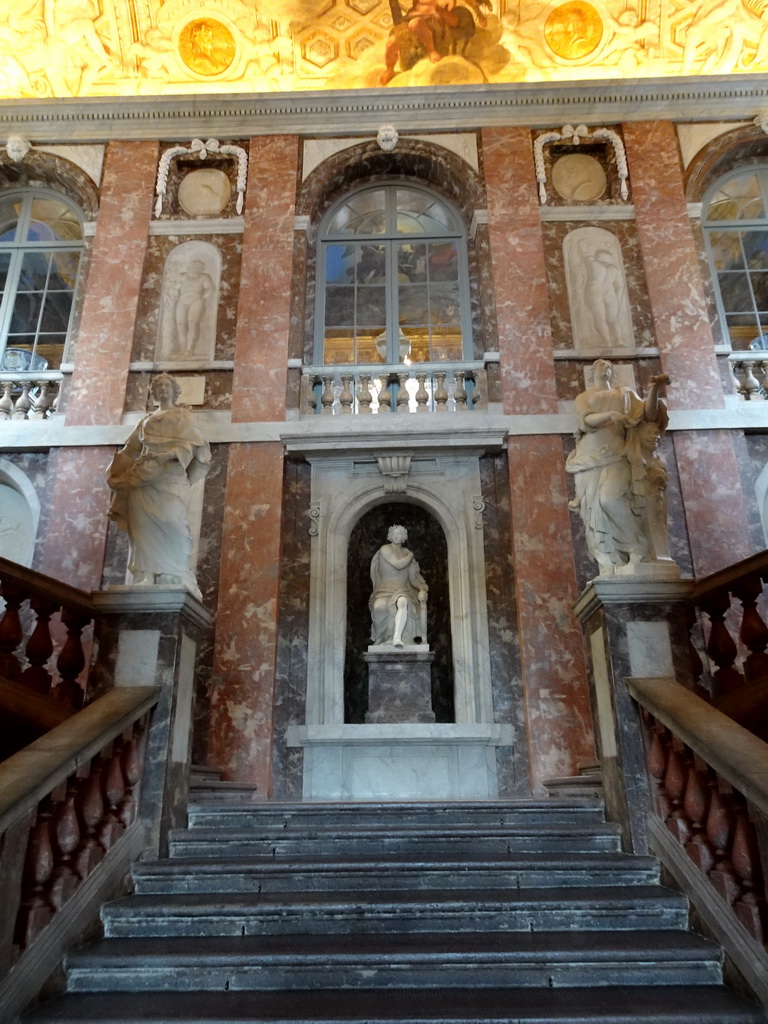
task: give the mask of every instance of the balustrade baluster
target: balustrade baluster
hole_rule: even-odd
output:
[[[726,901],[732,904],[739,892],[739,887],[729,855],[733,831],[733,816],[730,804],[731,791],[727,784],[715,776],[715,783],[712,788],[706,826],[707,835],[715,853],[715,863],[708,875],[710,882]],[[723,786],[729,791],[723,793]]]
[[[131,734],[130,738],[124,741],[121,748],[120,757],[125,787],[125,794],[118,807],[118,816],[125,829],[135,820],[137,805],[133,792],[141,778],[143,765],[139,749],[139,743],[137,734],[138,725]]]
[[[409,408],[410,396],[406,386],[410,376],[409,373],[397,373],[398,383],[398,387],[396,412],[401,413],[409,413]]]
[[[60,909],[77,887],[79,879],[74,867],[73,857],[79,846],[81,835],[76,807],[77,787],[76,776],[71,776],[67,783],[64,798],[55,804],[52,822],[51,835],[54,854],[54,866],[49,883],[48,892],[49,901],[56,910]]]
[[[690,857],[705,874],[714,866],[714,852],[709,842],[705,828],[710,797],[710,791],[707,783],[708,767],[701,759],[693,755],[689,767],[683,803],[686,816],[691,825],[692,833],[685,845],[686,851]]]
[[[428,412],[429,395],[425,385],[427,374],[423,372],[415,373],[418,386],[415,395],[415,399],[417,404],[416,413],[424,413]]]
[[[57,609],[57,604],[39,597],[32,597],[29,604],[36,616],[36,624],[26,643],[25,654],[30,664],[21,674],[20,681],[37,692],[48,694],[51,688],[52,676],[45,666],[53,652],[53,642],[51,634],[50,621],[51,616]]]
[[[81,778],[78,787],[77,804],[81,825],[81,842],[75,855],[73,865],[75,870],[81,879],[85,878],[97,865],[103,857],[104,849],[98,841],[97,835],[99,825],[104,815],[104,804],[101,777],[102,766],[100,757],[91,760],[89,773],[86,778]]]
[[[373,397],[370,390],[370,386],[371,376],[363,373],[360,377],[360,383],[358,395],[358,412],[361,414],[372,414],[371,406]]]
[[[649,773],[654,780],[657,788],[656,792],[659,815],[665,821],[672,809],[672,801],[664,785],[667,763],[668,738],[666,729],[659,723],[654,720],[648,712],[643,712],[650,738],[647,751],[647,762]]]
[[[45,798],[38,807],[35,824],[31,827],[22,878],[22,893],[21,902],[16,922],[14,942],[21,950],[26,949],[52,918],[53,910],[45,894],[45,889],[53,869],[53,853],[50,834],[51,806],[50,799]]]
[[[115,745],[112,754],[109,758],[105,758],[103,762],[105,769],[102,773],[102,788],[106,809],[100,825],[98,834],[101,845],[108,850],[118,840],[125,830],[117,812],[117,808],[126,793],[120,754]]]
[[[472,408],[476,411],[486,411],[488,406],[487,387],[487,372],[484,370],[478,370],[473,373],[474,381],[474,388],[472,398]]]
[[[434,399],[436,412],[447,412],[448,393],[445,387],[446,372],[442,371],[436,371],[434,375],[435,379],[435,384]]]
[[[44,380],[36,382],[35,386],[38,392],[36,396],[32,398],[32,411],[29,416],[30,419],[40,420],[46,418],[52,402],[52,397],[49,393],[51,385],[50,381]]]
[[[334,402],[335,400],[333,390],[333,376],[329,375],[322,376],[323,389],[321,396],[321,414],[326,415],[332,415]]]
[[[392,402],[391,393],[389,389],[389,374],[382,374],[380,377],[380,389],[378,397],[379,407],[379,413],[385,413],[392,412]]]
[[[768,655],[764,652],[768,644],[768,628],[757,608],[757,602],[762,593],[762,582],[759,576],[751,576],[738,581],[733,587],[732,593],[742,604],[743,611],[739,636],[743,644],[750,652],[744,662],[743,669],[746,680],[754,680],[768,674]]]
[[[26,419],[32,407],[32,401],[29,393],[32,386],[32,381],[21,381],[21,393],[15,403],[12,419]]]
[[[691,604],[686,607],[686,614],[688,633],[688,647],[693,679],[697,695],[709,701],[711,696],[704,686],[703,676],[704,672],[704,666],[693,638],[694,630],[698,631],[698,620],[695,607]]]
[[[341,374],[342,389],[339,398],[340,410],[342,414],[351,414],[354,398],[351,385],[354,377],[350,374]]]
[[[0,398],[0,419],[9,420],[12,416],[14,407],[12,397],[13,381],[1,381],[0,388],[2,388],[2,395]]]
[[[90,621],[89,617],[71,609],[62,608],[61,620],[67,630],[67,638],[55,664],[62,681],[54,689],[53,694],[56,699],[75,709],[79,709],[83,705],[84,691],[77,681],[85,666],[85,656],[82,643],[82,631]]]
[[[732,692],[744,684],[744,678],[734,666],[737,654],[737,648],[725,623],[725,617],[730,608],[730,600],[727,591],[721,591],[709,596],[702,603],[702,608],[710,619],[710,631],[706,649],[708,655],[717,667],[713,677],[713,699]]]
[[[465,377],[466,375],[464,371],[456,371],[454,375],[455,381],[454,399],[456,412],[463,412],[467,410],[467,394],[465,386]]]
[[[666,821],[667,827],[682,845],[686,843],[690,837],[692,831],[691,826],[686,817],[683,805],[683,799],[687,777],[687,768],[684,744],[673,738],[668,750],[667,766],[664,779],[665,788],[672,802],[672,809]]]
[[[745,360],[742,365],[743,379],[740,390],[746,402],[758,397],[760,389],[760,384],[753,372],[753,362]]]
[[[312,377],[306,376],[302,378],[302,389],[304,393],[305,404],[308,412],[313,413],[317,413],[318,399],[316,392],[316,388],[320,382],[318,377]]]
[[[23,590],[7,582],[2,582],[2,596],[5,602],[5,610],[0,623],[0,675],[10,679],[16,679],[20,672],[20,665],[19,660],[14,653],[23,642],[24,634],[19,612],[20,607],[26,597]]]
[[[747,809],[739,796],[735,806],[735,824],[731,852],[731,859],[740,884],[740,892],[733,904],[734,910],[739,920],[758,942],[764,944],[768,935],[768,918],[766,914],[766,901],[760,890],[762,886],[762,878],[759,849],[754,827],[749,819]]]

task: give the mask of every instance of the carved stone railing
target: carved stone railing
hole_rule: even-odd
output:
[[[140,792],[151,709],[156,705],[161,691],[153,687],[125,687],[114,689],[0,765],[0,889],[3,911],[0,915],[0,978],[0,1006],[19,1011],[68,947],[91,920],[101,901],[119,884],[143,848],[145,831]]]
[[[47,419],[53,416],[57,410],[61,392],[62,373],[55,371],[39,371],[35,373],[9,372],[0,370],[0,420],[18,420],[22,419],[39,420]]]
[[[87,666],[86,648],[90,646],[91,627],[95,612],[89,594],[0,557],[0,592],[4,605],[0,622],[0,684],[12,684],[7,688],[11,695],[21,687],[37,695],[50,696],[66,708],[75,709],[82,707],[87,687]]]
[[[451,364],[433,363],[357,366],[307,366],[302,368],[300,410],[303,415],[396,414],[486,411],[488,404],[487,374],[484,364],[480,361]]]
[[[737,961],[737,965],[763,1001],[768,1000],[768,959],[763,948],[768,938],[765,866],[768,862],[768,745],[710,706],[706,701],[670,678],[627,680],[629,692],[640,706],[645,729],[648,772],[654,786],[658,827],[651,831],[651,843],[697,905],[697,909]],[[691,873],[686,864],[693,864],[698,871]],[[685,852],[682,860],[674,850]]]
[[[691,651],[697,694],[763,739],[768,739],[768,627],[764,615],[764,586],[768,578],[768,550],[695,582],[688,611],[693,639],[700,620],[703,630],[704,652],[711,665],[704,665],[692,641]]]

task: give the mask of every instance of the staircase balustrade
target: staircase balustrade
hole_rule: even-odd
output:
[[[21,685],[38,694],[49,695],[68,708],[77,709],[83,706],[87,683],[87,664],[86,649],[90,647],[94,610],[88,594],[0,557],[0,593],[5,605],[0,622],[0,678]]]
[[[31,373],[10,373],[0,374],[0,420],[40,420],[49,419],[56,413],[61,393],[62,374],[54,371]]]
[[[487,372],[482,361],[456,364],[436,364],[348,366],[310,366],[302,368],[301,411],[303,415],[398,414],[485,412],[488,407]]]

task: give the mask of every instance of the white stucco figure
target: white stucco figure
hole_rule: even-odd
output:
[[[568,456],[566,470],[575,476],[576,497],[570,504],[571,509],[580,513],[585,527],[588,550],[598,563],[601,575],[627,574],[637,571],[640,564],[665,561],[672,564],[666,549],[666,524],[659,521],[665,509],[666,471],[656,452],[657,441],[667,425],[666,407],[658,398],[659,389],[670,382],[666,375],[652,376],[647,398],[641,399],[631,388],[612,386],[613,368],[607,360],[597,360],[594,365],[594,387],[577,396],[575,409],[578,420],[576,449]]]
[[[597,227],[587,227],[573,230],[565,238],[563,248],[574,348],[579,351],[597,354],[603,349],[616,348],[634,349],[634,335],[621,249],[618,239],[612,232]]]
[[[370,568],[373,590],[369,603],[372,621],[372,631],[371,638],[374,645],[388,644],[397,647],[418,643],[426,644],[426,623],[428,587],[412,552],[403,546],[407,538],[407,531],[402,525],[393,525],[388,532],[388,543],[383,545],[373,557]]]
[[[152,381],[152,393],[159,407],[139,422],[123,448],[115,455],[108,470],[108,483],[114,492],[108,515],[128,534],[130,542],[129,568],[134,582],[146,585],[161,584],[183,584],[197,596],[201,595],[190,565],[192,541],[189,525],[189,502],[191,487],[209,471],[210,448],[188,409],[176,405],[180,390],[176,381],[167,374],[161,374]]]
[[[160,361],[199,360],[210,360],[214,358],[219,285],[221,270],[221,255],[214,245],[198,240],[193,240],[177,246],[169,253],[164,266],[156,351],[156,359]]]

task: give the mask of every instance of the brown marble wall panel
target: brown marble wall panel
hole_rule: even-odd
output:
[[[543,413],[557,410],[545,258],[533,161],[530,131],[520,128],[483,129],[482,142],[488,200],[490,242],[505,411],[511,413]]]
[[[499,350],[499,341],[495,297],[492,272],[489,228],[487,224],[479,224],[475,235],[474,246],[478,293],[478,326],[475,333],[475,346],[476,358],[482,358],[484,351],[495,352]],[[501,392],[499,386],[499,393],[495,394],[489,389],[488,401],[501,402]]]
[[[209,760],[224,769],[227,777],[256,785],[261,799],[268,799],[271,792],[272,739],[275,683],[283,489],[283,467],[282,446],[278,443],[238,443],[230,445],[222,535],[216,639],[212,677]]]
[[[657,344],[661,353],[662,365],[673,381],[686,382],[669,399],[675,408],[720,408],[723,404],[723,390],[715,359],[710,322],[695,243],[688,214],[675,127],[672,122],[638,122],[623,125],[636,214],[636,226],[643,258]]]
[[[47,498],[48,513],[45,533],[42,538],[37,568],[43,573],[85,590],[98,589],[101,583],[108,521],[106,515],[111,495],[106,483],[106,470],[114,454],[113,447],[61,448],[51,451],[49,461],[50,486]]]
[[[636,347],[649,347],[655,345],[650,307],[645,285],[643,264],[634,223],[630,221],[598,222],[584,220],[571,222],[546,222],[542,224],[547,270],[553,341],[556,349],[573,349],[573,341],[563,253],[563,241],[571,231],[585,227],[594,227],[611,232],[618,240],[622,253],[629,300],[632,316]]]
[[[232,415],[235,422],[281,420],[285,415],[287,362],[289,350],[294,232],[294,211],[299,155],[298,139],[294,136],[263,136],[254,143],[255,159],[251,160],[245,210],[241,278],[238,306],[233,387]]]
[[[677,431],[672,435],[683,495],[695,576],[700,577],[721,569],[759,550],[763,544],[756,548],[752,539],[733,438],[730,431]]]
[[[151,213],[158,147],[156,142],[111,142],[107,148],[101,202],[77,345],[77,361],[70,388],[66,417],[67,424],[94,424],[119,422],[123,411],[127,376]]]
[[[212,371],[203,369],[198,371],[180,372],[172,372],[173,376],[181,380],[185,377],[205,377],[205,391],[203,405],[193,406],[193,410],[229,410],[231,403],[232,370],[220,370]],[[126,412],[139,412],[152,411],[156,406],[149,394],[150,383],[154,374],[142,371],[130,372],[127,384],[125,407]]]
[[[557,392],[559,400],[572,401],[585,389],[585,368],[589,367],[594,360],[590,359],[576,359],[558,360],[555,364],[555,372],[557,384]],[[640,395],[646,394],[651,376],[661,373],[661,364],[658,358],[636,358],[631,360],[611,359],[614,366],[625,365],[630,365],[634,373],[636,389]]]
[[[576,773],[577,766],[594,758],[592,725],[582,633],[571,611],[578,592],[571,545],[562,444],[560,436],[514,437],[508,442],[510,500],[518,614],[525,695],[532,790],[541,793],[544,779]]]
[[[512,748],[497,748],[496,760],[500,797],[525,797],[530,794],[530,778],[526,729],[526,719],[518,629],[510,515],[510,495],[508,462],[505,452],[482,457],[480,466],[484,504],[483,525],[486,578],[486,588],[494,722],[512,724],[513,742]]]
[[[307,650],[309,626],[309,578],[311,547],[308,513],[311,491],[311,467],[304,461],[287,460],[285,470],[280,588],[281,593],[274,714],[273,765],[274,790],[273,797],[278,800],[300,800],[302,796],[303,762],[303,748],[286,746],[287,726],[305,723],[307,675]]]
[[[239,290],[242,244],[240,236],[228,234],[195,236],[196,235],[151,236],[147,249],[138,307],[131,361],[153,361],[155,356],[163,274],[166,260],[172,251],[179,245],[195,240],[207,243],[215,247],[222,257],[214,359],[219,360],[230,360],[234,358],[237,302]]]

